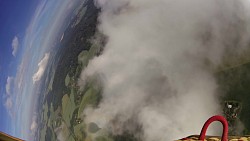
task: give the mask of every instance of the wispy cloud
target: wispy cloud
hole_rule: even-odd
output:
[[[48,63],[48,62],[50,55],[49,53],[46,53],[43,58],[39,63],[38,66],[38,70],[33,76],[33,83],[34,83],[40,80],[43,75],[45,70]]]
[[[9,76],[7,79],[6,86],[6,94],[9,95],[11,94],[11,88],[13,84],[14,80],[14,78]]]
[[[16,54],[18,50],[19,44],[19,40],[17,36],[16,35],[12,41],[12,55],[15,56],[16,56]]]
[[[12,97],[8,97],[5,102],[4,105],[9,115],[13,118],[13,111],[12,113],[13,102],[11,98]]]
[[[11,109],[13,105],[12,99],[11,98],[7,98],[7,99],[5,103],[6,104],[4,104],[7,109]]]

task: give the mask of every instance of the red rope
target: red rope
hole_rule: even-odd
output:
[[[214,116],[208,119],[204,125],[202,129],[200,134],[199,139],[200,140],[204,141],[204,140],[206,136],[206,132],[208,127],[212,122],[217,121],[221,122],[223,126],[223,132],[221,141],[227,141],[228,135],[228,123],[226,119],[222,116],[217,115],[215,116]]]

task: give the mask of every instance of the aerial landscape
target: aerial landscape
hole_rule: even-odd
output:
[[[203,125],[207,119],[215,115],[221,115],[225,117],[229,125],[228,136],[250,136],[250,13],[250,1],[246,0],[213,0],[209,1],[191,0],[184,1],[178,0],[69,0],[38,0],[8,1],[0,0],[0,35],[0,141],[4,133],[28,141],[171,141],[192,135],[198,135]],[[216,136],[221,136],[221,127],[216,124],[206,134]],[[15,10],[9,10],[12,5]]]

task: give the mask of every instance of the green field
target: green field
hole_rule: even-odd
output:
[[[55,109],[52,103],[48,104],[47,100],[45,99],[42,112],[42,120],[43,125],[41,129],[40,136],[40,141],[47,141],[49,135],[52,139],[49,140],[56,140],[57,136],[61,136],[56,133],[58,129],[63,133],[63,137],[68,141],[78,141],[82,140],[89,141],[95,140],[102,141],[111,141],[108,136],[104,137],[98,137],[94,139],[96,137],[87,132],[87,127],[83,122],[84,120],[82,115],[85,108],[89,106],[93,107],[97,106],[101,98],[100,91],[102,90],[96,86],[94,82],[87,84],[83,91],[77,85],[78,79],[80,75],[83,68],[87,66],[88,62],[101,50],[97,45],[93,45],[88,51],[82,51],[78,56],[78,65],[76,68],[72,67],[69,71],[65,78],[65,84],[66,90],[61,100],[61,104]],[[48,87],[48,92],[53,90],[52,84],[54,80],[52,78]]]

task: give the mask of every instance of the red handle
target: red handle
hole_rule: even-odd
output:
[[[228,133],[228,123],[226,119],[222,116],[217,115],[215,116],[214,116],[208,119],[204,125],[202,129],[200,134],[199,139],[200,140],[204,141],[204,140],[206,136],[206,132],[208,127],[212,122],[217,121],[221,122],[223,126],[223,132],[221,141],[227,141]]]

